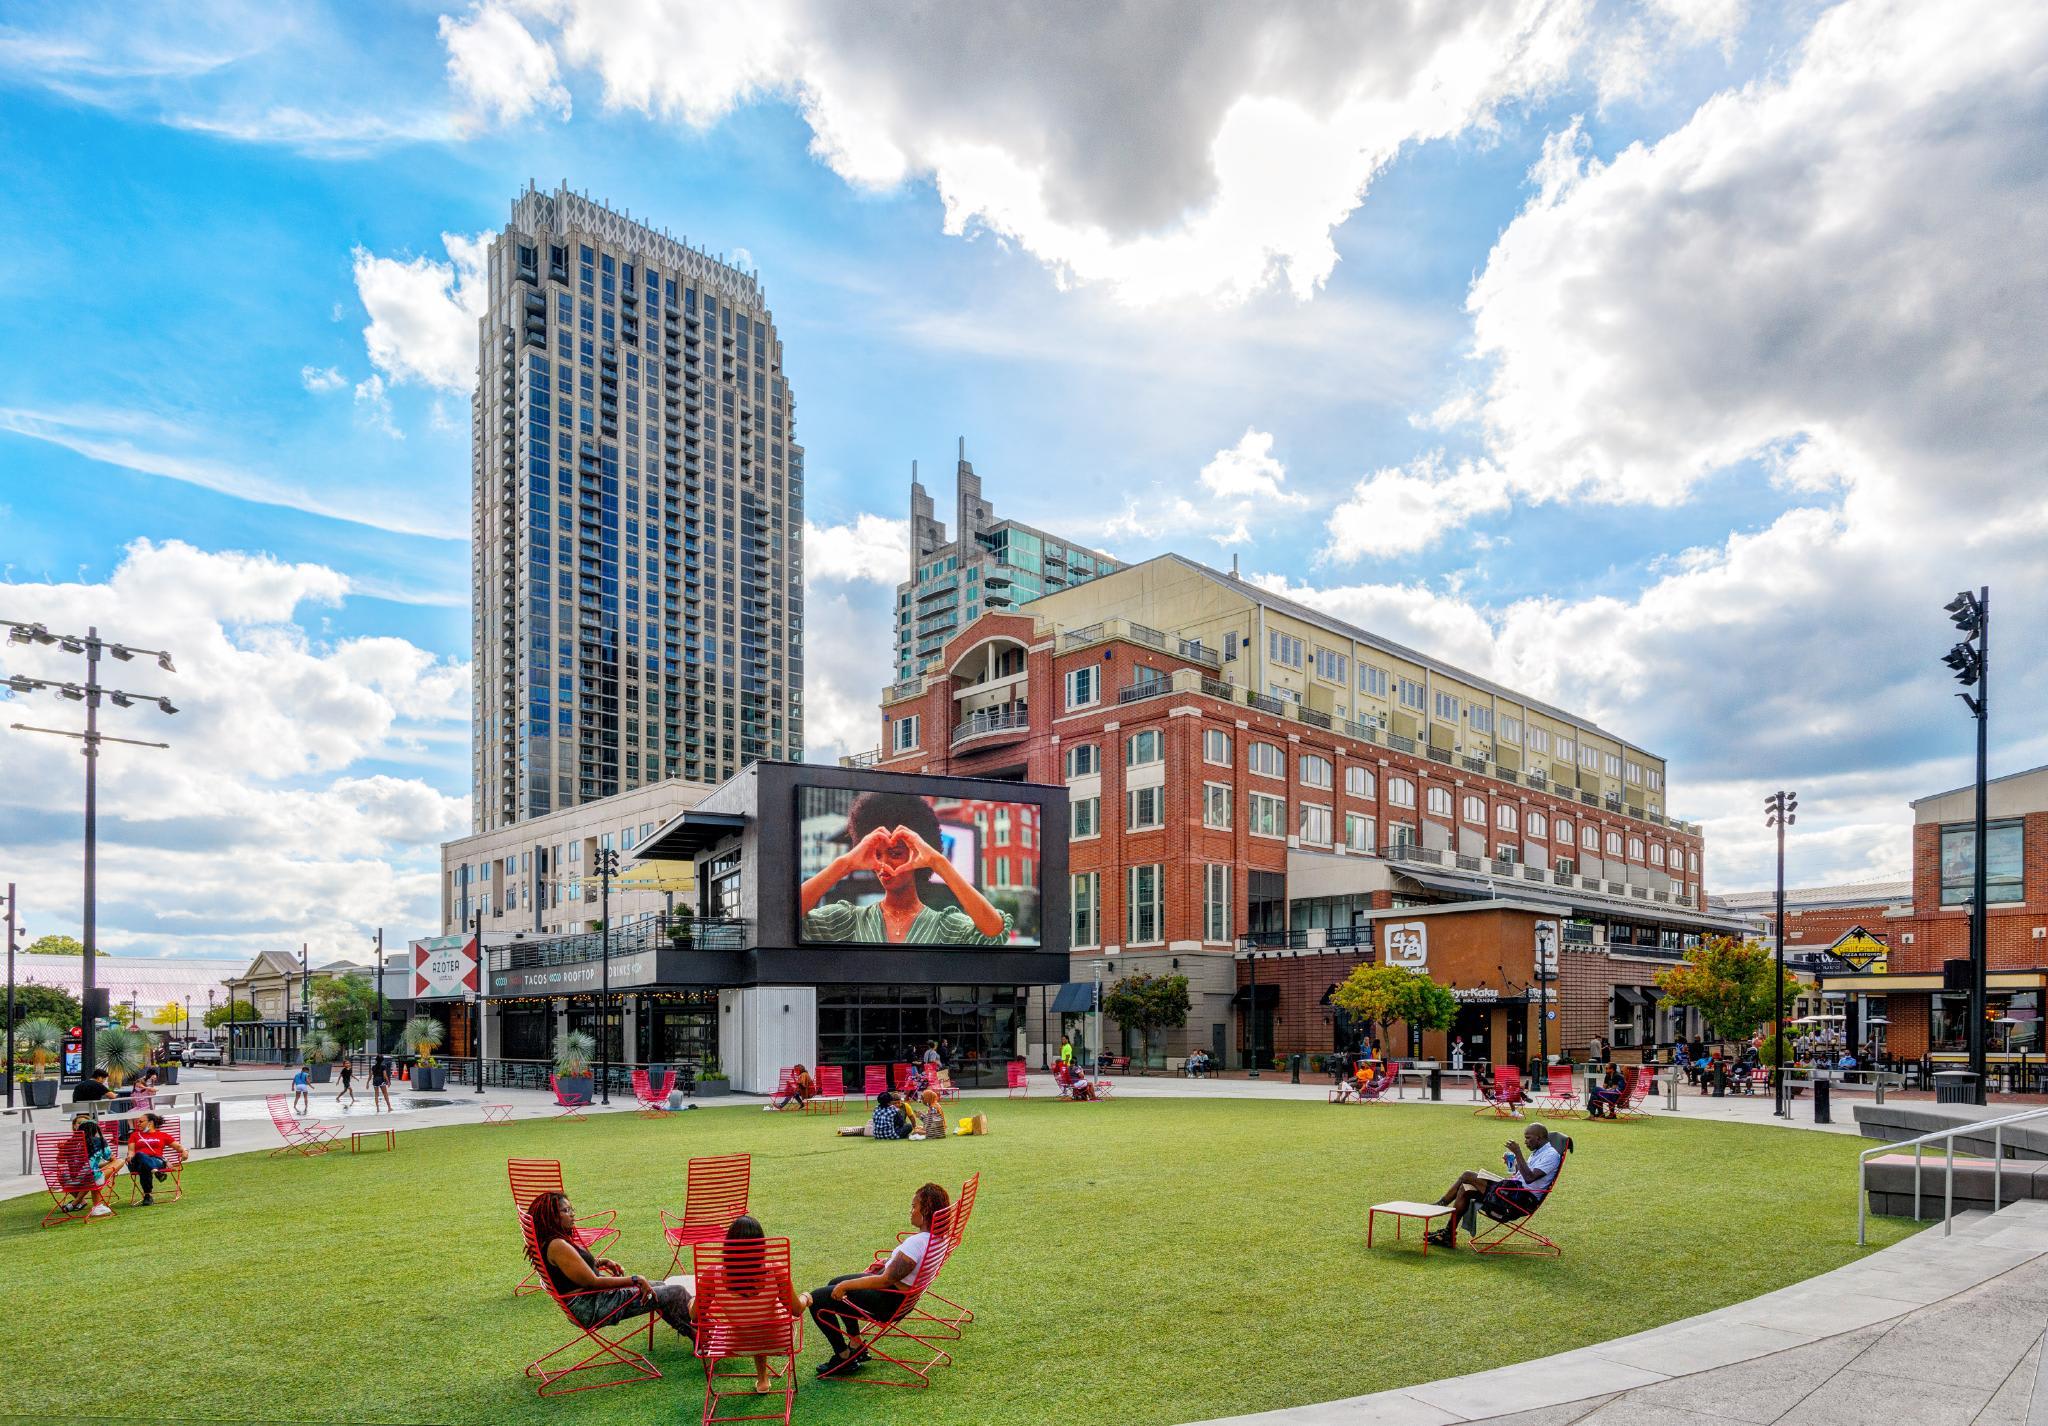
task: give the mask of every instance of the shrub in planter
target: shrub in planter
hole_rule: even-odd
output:
[[[417,1058],[412,1073],[414,1090],[435,1091],[446,1088],[446,1070],[431,1054],[443,1041],[445,1033],[439,1022],[427,1016],[415,1016],[406,1022],[400,1032],[400,1042],[413,1051]]]
[[[111,1083],[116,1089],[145,1066],[147,1057],[147,1042],[142,1033],[111,1024],[98,1032],[95,1038],[95,1054],[97,1066],[108,1070]]]
[[[556,1044],[554,1063],[558,1086],[565,1096],[589,1101],[594,1092],[594,1082],[591,1076],[591,1064],[596,1052],[595,1039],[583,1031],[570,1031],[563,1034]]]
[[[333,1061],[340,1053],[340,1048],[333,1036],[323,1031],[317,1031],[302,1040],[301,1057],[311,1083],[322,1084],[330,1081]]]
[[[58,1081],[44,1078],[44,1072],[62,1051],[63,1029],[56,1023],[44,1017],[31,1017],[17,1024],[15,1034],[17,1051],[27,1057],[32,1067],[33,1077],[26,1086],[27,1101],[33,1107],[50,1107],[55,1104]]]
[[[728,1095],[732,1092],[730,1083],[721,1063],[715,1056],[706,1060],[696,1076],[695,1093],[700,1096],[713,1097]]]

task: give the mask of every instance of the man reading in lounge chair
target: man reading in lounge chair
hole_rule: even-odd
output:
[[[1438,1201],[1455,1210],[1448,1225],[1428,1236],[1433,1246],[1456,1247],[1457,1224],[1478,1206],[1504,1219],[1525,1217],[1534,1211],[1562,1166],[1562,1154],[1544,1124],[1531,1122],[1522,1134],[1529,1153],[1512,1140],[1506,1142],[1504,1160],[1511,1176],[1505,1179],[1471,1170],[1462,1174]]]

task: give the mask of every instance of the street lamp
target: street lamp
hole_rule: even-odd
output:
[[[4,1072],[6,1104],[10,1110],[14,1107],[16,1094],[14,1072],[15,1057],[14,1038],[15,1016],[15,967],[18,897],[14,882],[7,885],[6,902],[6,956],[7,962],[5,1050]]]
[[[1983,586],[1975,595],[1964,589],[1944,607],[1963,637],[1943,658],[1959,683],[1977,693],[1959,693],[1976,722],[1976,766],[1973,871],[1970,925],[1971,988],[1969,1002],[1969,1053],[1977,1103],[1986,1103],[1988,1072],[1985,1029],[1988,949],[1986,935],[1987,892],[1988,662],[1989,589]]]
[[[101,656],[106,653],[122,663],[130,661],[139,653],[154,656],[162,672],[177,673],[169,653],[102,640],[93,626],[85,636],[54,634],[42,624],[0,619],[8,628],[8,642],[26,646],[59,646],[64,652],[85,655],[87,665],[84,685],[13,675],[5,683],[13,692],[52,691],[69,700],[85,703],[84,733],[13,723],[11,729],[80,739],[85,760],[84,841],[81,998],[87,1012],[81,1017],[81,1070],[89,1075],[95,1062],[96,1025],[91,1012],[96,986],[96,769],[101,744],[109,742],[156,748],[168,748],[168,744],[103,735],[98,728],[98,712],[103,698],[124,709],[141,702],[154,703],[165,715],[178,712],[168,697],[131,693],[101,686],[97,681]]]
[[[1784,1026],[1784,989],[1785,893],[1784,855],[1786,828],[1796,822],[1797,794],[1780,789],[1765,800],[1766,826],[1776,830],[1777,850],[1775,916],[1775,939],[1776,947],[1774,989],[1775,1012],[1772,1041],[1777,1064],[1774,1082],[1774,1116],[1789,1118],[1789,1102],[1786,1092]]]
[[[610,847],[599,847],[596,852],[596,865],[601,885],[601,997],[598,1027],[601,1052],[600,1102],[609,1105],[609,1019],[611,1007],[609,984],[609,917],[608,904],[610,881],[618,872],[618,851]]]

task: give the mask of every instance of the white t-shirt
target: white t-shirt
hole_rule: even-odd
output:
[[[929,1231],[919,1231],[911,1235],[898,1245],[895,1252],[909,1260],[911,1267],[898,1281],[906,1283],[915,1276],[929,1244],[930,1236]]]
[[[1547,1142],[1525,1157],[1526,1171],[1519,1176],[1518,1182],[1531,1189],[1540,1190],[1547,1188],[1557,1175],[1562,1163],[1562,1154],[1553,1142]]]

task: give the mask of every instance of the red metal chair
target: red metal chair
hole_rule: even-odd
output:
[[[778,1069],[778,1078],[772,1101],[778,1109],[801,1109],[805,1106],[796,1098],[799,1086],[796,1066],[785,1066]]]
[[[526,1366],[524,1375],[539,1382],[538,1395],[548,1397],[660,1378],[661,1374],[644,1353],[627,1345],[644,1332],[651,1351],[654,1321],[659,1314],[650,1312],[630,1320],[635,1324],[622,1334],[606,1335],[620,1324],[620,1315],[631,1302],[625,1301],[593,1326],[586,1326],[576,1318],[570,1305],[571,1299],[599,1295],[609,1289],[564,1294],[555,1289],[552,1276],[544,1269],[531,1215],[522,1209],[519,1216],[527,1255],[538,1281],[579,1335]],[[566,1387],[557,1384],[581,1371],[623,1367],[628,1374]],[[549,1367],[554,1358],[589,1344],[596,1349],[572,1366]]]
[[[1480,1254],[1561,1257],[1561,1248],[1557,1243],[1527,1226],[1545,1204],[1561,1180],[1563,1169],[1573,1150],[1573,1142],[1567,1135],[1553,1134],[1549,1141],[1560,1149],[1561,1160],[1558,1172],[1547,1187],[1538,1191],[1537,1203],[1530,1213],[1519,1218],[1499,1218],[1481,1206],[1477,1213],[1486,1221],[1469,1237],[1472,1250]]]
[[[888,1089],[887,1072],[884,1066],[869,1065],[864,1068],[864,1085],[863,1092],[866,1097],[872,1099]]]
[[[934,1069],[931,1087],[936,1089],[942,1102],[959,1100],[959,1091],[951,1077],[950,1072],[942,1067]]]
[[[1654,1083],[1655,1072],[1652,1066],[1637,1066],[1630,1071],[1628,1094],[1615,1107],[1616,1119],[1627,1120],[1648,1118],[1645,1102]]]
[[[637,1106],[636,1113],[643,1118],[658,1118],[667,1116],[669,1097],[675,1086],[675,1071],[667,1071],[659,1087],[653,1084],[647,1070],[639,1069],[632,1072],[632,1088]]]
[[[90,1209],[105,1200],[107,1188],[94,1186],[86,1150],[86,1141],[75,1132],[37,1133],[34,1138],[38,1166],[52,1204],[38,1225],[45,1228],[72,1221],[98,1221],[112,1216],[112,1210],[94,1219]],[[64,1205],[82,1196],[84,1201],[82,1208],[67,1211]]]
[[[1519,1070],[1511,1066],[1500,1066],[1494,1072],[1494,1084],[1485,1094],[1485,1103],[1473,1112],[1477,1116],[1491,1113],[1500,1118],[1520,1117],[1521,1106],[1528,1102]]]
[[[523,1219],[533,1201],[544,1193],[566,1191],[560,1164],[558,1160],[514,1158],[507,1161],[508,1182],[515,1207]],[[606,1210],[601,1212],[579,1213],[574,1236],[577,1244],[596,1253],[619,1235],[614,1223],[616,1210]],[[525,1295],[539,1290],[542,1284],[530,1273],[515,1289],[515,1295]]]
[[[161,1131],[166,1140],[164,1159],[165,1168],[156,1175],[159,1194],[165,1184],[170,1188],[169,1201],[175,1202],[182,1199],[182,1169],[188,1156],[183,1145],[180,1120],[166,1118]],[[129,1177],[129,1199],[131,1206],[139,1203],[141,1196],[140,1180],[131,1173]]]
[[[660,1212],[662,1231],[674,1250],[669,1273],[673,1276],[680,1264],[683,1250],[699,1243],[721,1240],[731,1223],[748,1212],[752,1156],[746,1152],[727,1155],[691,1158],[687,1166],[686,1204],[682,1216],[673,1216],[665,1209]]]
[[[1540,1106],[1544,1112],[1560,1115],[1568,1115],[1580,1112],[1580,1096],[1574,1087],[1573,1074],[1570,1066],[1554,1065],[1547,1068],[1544,1096]]]
[[[913,1067],[907,1063],[898,1063],[893,1066],[893,1087],[897,1092],[906,1094],[916,1092],[917,1085]]]
[[[304,1156],[317,1156],[327,1152],[332,1142],[345,1132],[344,1126],[298,1117],[291,1112],[289,1097],[283,1094],[267,1096],[267,1107],[274,1126],[284,1140],[281,1146],[271,1151],[272,1158],[294,1152]]]
[[[570,1094],[564,1091],[556,1074],[551,1073],[549,1077],[550,1088],[554,1095],[555,1103],[560,1110],[554,1117],[557,1121],[584,1122],[585,1117],[580,1111],[591,1104],[590,1095],[582,1093]]]
[[[935,1334],[957,1341],[965,1326],[975,1320],[972,1310],[928,1290],[923,1300],[915,1310],[921,1320],[931,1323]],[[980,1177],[978,1172],[963,1184],[959,1194],[951,1206],[948,1217],[953,1249],[957,1249],[964,1238],[978,1192]],[[877,1255],[870,1269],[873,1273],[881,1271],[894,1247]],[[899,1243],[910,1235],[907,1230],[897,1236]],[[940,1310],[934,1310],[929,1303],[937,1303]]]
[[[835,1065],[820,1065],[817,1072],[817,1094],[805,1106],[807,1112],[813,1111],[828,1114],[839,1114],[843,1109],[846,1095],[843,1067]]]
[[[1026,1063],[1020,1060],[1012,1060],[1007,1065],[1007,1089],[1009,1098],[1029,1097],[1029,1088]]]
[[[861,1384],[921,1389],[928,1386],[931,1370],[951,1362],[951,1356],[937,1342],[950,1339],[935,1316],[919,1310],[922,1299],[939,1274],[956,1243],[950,1224],[954,1209],[950,1207],[932,1215],[929,1241],[916,1272],[902,1289],[880,1289],[899,1298],[897,1309],[886,1317],[872,1316],[850,1301],[837,1305],[854,1323],[861,1339],[859,1347],[875,1360],[891,1364],[906,1374],[902,1376],[848,1375],[840,1379]]]
[[[803,1341],[802,1318],[788,1313],[782,1290],[791,1273],[790,1246],[786,1239],[759,1239],[730,1244],[720,1238],[693,1245],[696,1294],[691,1308],[695,1326],[695,1351],[705,1370],[704,1424],[771,1420],[789,1423],[796,1389],[795,1362]],[[782,1359],[774,1374],[782,1384],[767,1397],[782,1396],[781,1410],[739,1415],[720,1415],[721,1404],[729,1397],[755,1398],[747,1405],[767,1404],[756,1390],[752,1358],[758,1356]],[[741,1371],[719,1372],[719,1364],[739,1358]]]

